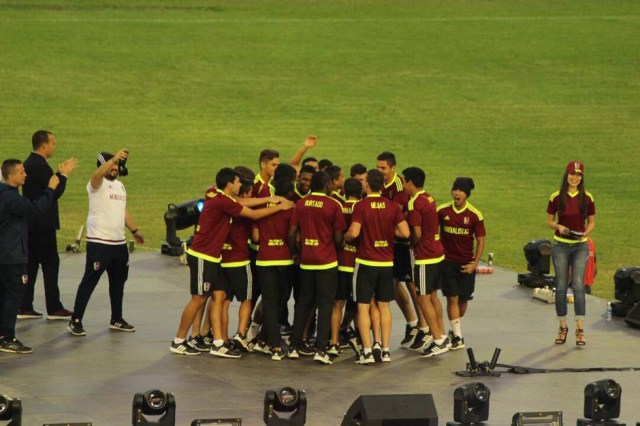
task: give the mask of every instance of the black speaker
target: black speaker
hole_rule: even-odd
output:
[[[431,394],[398,394],[396,395],[360,395],[353,403],[345,415],[341,425],[347,426],[438,426],[438,417],[433,398]]]
[[[634,308],[630,310],[625,318],[625,322],[630,326],[636,328],[640,328],[640,303],[637,303]]]

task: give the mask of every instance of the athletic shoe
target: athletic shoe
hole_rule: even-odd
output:
[[[315,355],[316,351],[310,344],[307,340],[303,340],[299,346],[297,348],[300,355],[307,356],[311,356]]]
[[[23,344],[17,339],[15,337],[9,340],[2,339],[0,342],[0,352],[12,353],[21,354],[28,354],[33,352],[33,349]]]
[[[355,353],[356,358],[359,358],[363,348],[362,347],[362,343],[358,337],[354,337],[349,340],[349,345],[350,347]]]
[[[444,353],[449,351],[449,348],[447,347],[447,343],[446,341],[439,345],[435,343],[435,341],[434,340],[431,344],[420,356],[426,358],[436,356]]]
[[[47,315],[47,319],[50,320],[70,320],[73,314],[73,312],[63,308],[63,309],[50,313]]]
[[[43,317],[43,314],[38,312],[34,310],[24,310],[18,309],[17,318],[18,319],[38,319]]]
[[[451,340],[451,342],[449,347],[451,350],[455,350],[464,349],[465,347],[464,339],[460,336],[454,336]]]
[[[284,324],[280,326],[280,330],[281,336],[287,336],[291,335],[293,328],[291,325],[287,324]]]
[[[249,352],[249,346],[246,340],[243,336],[238,333],[236,333],[232,340],[232,344],[233,342],[237,348],[242,352]]]
[[[186,339],[184,342],[177,344],[172,340],[170,347],[170,351],[177,354],[191,356],[200,355],[200,351],[188,345]]]
[[[366,354],[363,351],[355,362],[357,364],[367,365],[368,364],[374,364],[375,360],[372,353],[370,352]]]
[[[376,363],[377,362],[381,362],[382,360],[381,356],[382,354],[381,343],[379,342],[374,342],[372,349],[373,357]]]
[[[290,346],[288,352],[287,357],[290,359],[299,359],[300,357],[300,355],[298,349],[295,347]]]
[[[404,339],[400,342],[402,347],[406,347],[410,346],[413,341],[414,341],[419,329],[417,326],[413,326],[413,327],[407,324],[406,326]]]
[[[72,319],[69,323],[67,327],[68,331],[72,334],[76,336],[86,336],[86,333],[83,327],[82,323],[80,319]]]
[[[391,359],[389,351],[382,351],[381,357],[381,361],[384,362],[391,362]]]
[[[340,355],[342,351],[339,345],[334,343],[330,343],[327,347],[327,351],[326,349],[327,354],[334,356],[338,356]]]
[[[277,361],[281,361],[284,357],[284,355],[281,348],[274,348],[271,352],[271,360]]]
[[[265,342],[259,340],[254,344],[253,348],[252,346],[253,351],[270,355],[271,354],[271,350],[268,344]]]
[[[236,359],[241,357],[240,351],[232,348],[227,344],[225,344],[218,346],[214,344],[210,350],[209,353],[214,356],[226,358],[232,358]]]
[[[203,344],[210,347],[213,346],[213,335],[211,331],[210,332],[203,336],[202,337]]]
[[[329,356],[326,352],[322,351],[317,351],[313,359],[314,361],[325,364],[329,365],[333,363],[332,362]]]
[[[135,332],[135,327],[129,324],[122,318],[118,320],[111,320],[109,328],[115,330],[127,332]]]
[[[349,340],[352,338],[357,336],[357,332],[351,326],[346,329],[341,329],[339,333],[339,344],[340,348],[344,349],[350,347]]]
[[[430,332],[426,333],[421,330],[419,330],[415,337],[414,341],[409,348],[411,350],[418,351],[422,351],[428,347],[433,340],[432,334]]]
[[[211,348],[211,346],[209,346],[205,345],[202,336],[198,335],[196,336],[192,336],[187,339],[186,342],[190,347],[197,350],[201,352],[208,352]]]
[[[254,341],[257,337],[259,333],[260,325],[252,322],[248,328],[248,329],[246,333],[246,338],[245,338],[247,342],[251,342]]]

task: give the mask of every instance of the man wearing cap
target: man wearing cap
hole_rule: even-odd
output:
[[[120,173],[120,161],[126,160],[128,153],[124,148],[115,154],[101,153],[97,158],[97,169],[87,185],[89,201],[89,210],[87,222],[87,249],[85,272],[76,294],[74,312],[67,328],[74,336],[86,336],[82,320],[91,295],[103,273],[107,271],[109,278],[109,291],[111,302],[111,314],[110,329],[129,332],[134,332],[136,328],[123,319],[122,310],[125,283],[128,277],[129,255],[126,243],[125,226],[133,235],[137,243],[144,244],[144,236],[138,229],[126,208],[126,191],[124,186],[117,178]]]
[[[438,207],[438,217],[440,228],[440,234],[445,254],[445,260],[443,265],[442,288],[443,293],[447,298],[447,312],[452,329],[451,344],[450,349],[455,350],[465,348],[464,340],[462,336],[461,323],[467,309],[468,301],[472,299],[475,285],[475,271],[484,249],[484,238],[486,234],[482,213],[467,201],[474,187],[473,179],[468,177],[459,177],[454,180],[451,192],[453,200]]]

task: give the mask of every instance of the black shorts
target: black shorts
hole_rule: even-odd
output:
[[[399,281],[407,282],[412,281],[412,269],[410,249],[409,244],[396,242],[394,244],[394,255],[393,274],[393,278]]]
[[[393,284],[393,266],[384,267],[364,265],[356,262],[353,281],[355,287],[356,301],[359,303],[370,304],[373,297],[375,296],[376,300],[383,302],[389,302],[395,300],[395,294]]]
[[[414,267],[414,280],[416,287],[417,295],[428,295],[441,288],[441,284],[442,268],[443,262],[440,262],[432,264],[416,264]]]
[[[349,300],[353,300],[353,273],[344,271],[338,271],[338,282],[336,294],[335,299],[344,301]]]
[[[461,268],[466,264],[462,263],[449,261],[446,260],[442,262],[442,292],[447,297],[458,297],[463,301],[472,300],[475,287],[475,270],[472,274],[462,273]]]
[[[243,266],[229,267],[221,267],[221,273],[220,280],[223,284],[227,292],[227,296],[228,300],[233,300],[234,296],[239,302],[252,299],[253,285],[253,275],[249,264]]]
[[[187,255],[187,260],[190,270],[190,287],[191,295],[210,295],[213,290],[224,290],[220,283],[221,268],[219,263],[210,261],[188,254]]]

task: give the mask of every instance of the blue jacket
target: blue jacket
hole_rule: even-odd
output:
[[[36,201],[31,201],[25,197],[21,196],[17,188],[5,183],[0,182],[0,264],[26,264],[28,257],[28,220],[29,216],[46,211],[52,203],[54,196],[54,191],[48,187]]]

